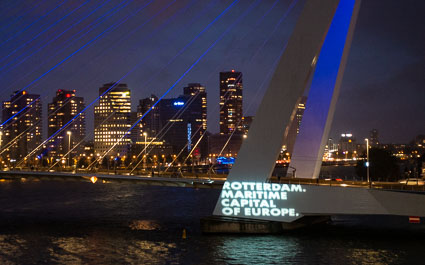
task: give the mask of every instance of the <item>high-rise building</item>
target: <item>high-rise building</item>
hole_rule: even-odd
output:
[[[254,116],[244,116],[242,122],[243,130],[244,134],[248,134],[249,129],[254,119]]]
[[[285,139],[284,144],[286,148],[286,151],[292,154],[296,139],[296,138],[299,133],[302,119],[306,106],[307,97],[303,96],[302,96],[296,106],[296,110],[294,119],[292,121],[289,126],[287,138]]]
[[[1,129],[1,145],[6,151],[3,155],[6,159],[8,161],[14,162],[24,158],[29,153],[34,150],[37,146],[41,144],[42,130],[42,105],[40,99],[40,95],[33,94],[29,94],[25,91],[16,91],[11,97],[9,101],[4,101],[2,105],[2,123],[4,123]]]
[[[207,120],[207,95],[204,86],[196,83],[192,83],[184,88],[184,94],[176,98],[162,99],[154,108],[153,105],[158,99],[154,94],[150,98],[142,99],[138,107],[138,117],[144,116],[141,122],[139,142],[143,142],[145,135],[150,140],[158,144],[165,140],[165,145],[172,145],[175,153],[177,153],[185,146],[188,153],[201,136],[206,132]],[[150,112],[146,112],[150,109]],[[197,145],[200,147],[203,145]]]
[[[114,83],[108,83],[99,88],[99,95],[101,95],[113,86],[113,88],[99,99],[99,105],[95,106],[94,117],[94,133],[94,149],[97,156],[124,156],[128,154],[130,150],[132,139],[131,133],[130,133],[120,141],[119,141],[131,127],[133,119],[131,112],[131,94],[129,89],[126,84],[118,84],[114,86]],[[115,147],[111,150],[110,150],[113,146]]]
[[[171,144],[174,148],[174,152],[178,152],[185,147],[188,153],[195,144],[205,131],[203,128],[203,117],[202,98],[197,96],[191,96],[183,95],[176,98],[164,99],[161,102],[160,112],[161,122],[165,128],[166,132],[163,138],[166,142]]]
[[[379,145],[379,138],[378,140],[379,134],[377,129],[372,129],[370,132],[370,145],[373,147],[375,147]]]
[[[341,134],[341,137],[339,141],[338,147],[339,155],[341,158],[345,158],[349,159],[355,157],[357,157],[357,147],[356,140],[351,133],[343,133],[345,134]]]
[[[139,119],[144,115],[143,119],[141,121],[138,125],[141,136],[145,133],[151,137],[156,136],[162,127],[161,123],[160,114],[159,107],[160,109],[160,104],[153,106],[158,100],[158,99],[155,95],[151,95],[150,97],[140,100],[137,110],[137,116]]]
[[[202,121],[202,131],[206,131],[207,129],[207,94],[205,88],[205,87],[198,83],[189,83],[187,87],[184,87],[184,95],[187,96],[192,96],[196,97],[193,103],[192,104],[192,108],[201,109]]]
[[[243,101],[242,94],[243,89],[242,80],[242,73],[234,70],[228,72],[220,72],[220,134],[231,134],[235,131],[238,133],[243,133],[243,126],[242,122],[243,112],[242,105]]]
[[[83,145],[79,143],[85,138],[85,112],[82,113],[68,125],[61,130],[72,118],[84,109],[85,106],[83,97],[75,97],[75,90],[66,90],[58,89],[51,103],[48,104],[48,133],[49,137],[58,131],[62,130],[49,142],[49,156],[56,159],[62,157],[66,154],[73,148],[75,149],[71,153],[72,157],[76,154],[81,154],[83,149]]]

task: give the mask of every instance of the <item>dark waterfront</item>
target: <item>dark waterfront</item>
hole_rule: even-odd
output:
[[[193,189],[162,187],[150,187],[132,184],[96,184],[77,182],[0,182],[0,264],[415,264],[424,264],[425,233],[390,229],[382,230],[353,228],[349,225],[339,226],[325,226],[318,229],[303,230],[280,235],[259,236],[221,235],[201,235],[199,228],[199,219],[212,213],[219,191],[206,189]],[[184,227],[187,231],[187,239],[181,239]]]

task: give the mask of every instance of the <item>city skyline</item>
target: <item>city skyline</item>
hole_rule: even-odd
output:
[[[414,264],[423,259],[421,251],[425,229],[425,33],[425,2],[415,0],[104,0],[0,0],[0,68],[2,111],[0,130],[0,244],[0,264],[122,264],[219,264],[223,263],[252,264]]]
[[[380,3],[371,1],[362,4],[338,104],[330,137],[335,137],[344,131],[349,130],[358,137],[367,137],[370,130],[377,127],[382,142],[395,143],[406,143],[425,131],[423,119],[425,112],[421,99],[425,98],[424,82],[420,77],[418,69],[423,65],[423,33],[414,29],[423,19],[414,12],[425,4],[412,1],[410,5],[389,1],[383,9]],[[119,79],[123,73],[163,43],[162,39],[176,39],[175,48],[166,47],[152,58],[149,63],[122,81],[132,89],[134,95],[132,105],[136,106],[136,100],[151,94],[160,95],[182,72],[206,47],[200,40],[162,71],[170,58],[200,30],[201,25],[188,29],[179,36],[174,36],[170,30],[158,31],[155,30],[172,18],[178,29],[191,21],[185,14],[201,15],[209,4],[213,11],[198,21],[205,24],[229,5],[230,1],[216,3],[197,3],[192,5],[187,1],[176,3],[167,8],[167,1],[159,1],[143,10],[149,16],[159,15],[151,22],[147,22],[137,38],[133,35],[127,40],[124,32],[113,32],[73,57],[28,89],[29,93],[41,94],[43,103],[57,89],[84,91],[82,95],[89,103],[96,97],[98,85],[110,81]],[[271,9],[273,1],[265,1],[259,8],[248,15],[246,19],[252,18],[251,24],[242,23],[233,29],[190,74],[181,81],[168,97],[176,96],[185,83],[203,83],[209,95],[208,105],[211,110],[218,102],[218,72],[234,69],[244,73],[245,115],[253,116],[260,97],[256,96],[256,88],[266,79],[267,72],[272,66],[290,32],[292,23],[302,3],[296,5],[274,35],[272,29],[289,7],[289,1],[281,1]],[[47,60],[57,48],[64,47],[67,34],[75,33],[87,24],[83,23],[68,32],[60,39],[14,68],[9,68],[62,31],[95,8],[95,4],[84,6],[50,31],[7,57],[17,47],[34,36],[48,25],[82,3],[66,3],[58,12],[46,17],[45,24],[32,26],[18,37],[3,44],[5,48],[1,53],[4,60],[3,67],[8,72],[3,74],[5,87],[2,100],[6,100],[10,92],[24,87],[41,74],[52,67],[54,60]],[[234,19],[234,15],[240,15],[253,2],[237,3],[237,8],[229,10],[212,30],[206,32],[202,39],[206,43],[213,41]],[[2,33],[7,40],[28,21],[29,17],[25,17],[15,27],[3,28]],[[218,133],[218,114],[210,112],[208,116],[209,131]],[[20,72],[30,73],[37,65],[34,60],[46,58],[47,63],[39,70],[20,81]],[[62,58],[96,35],[87,35],[82,42],[65,49],[69,53],[61,53],[57,59]],[[135,29],[138,24],[138,18],[134,17],[121,26]],[[103,29],[124,17],[123,13],[117,13]],[[102,12],[118,4],[114,2],[103,6]],[[54,7],[53,3],[44,4],[43,12]],[[389,18],[396,14],[400,17],[395,25]],[[112,44],[118,42],[121,48],[108,49]],[[391,41],[385,41],[399,35],[407,37]],[[140,7],[141,3],[134,3],[125,8]],[[87,20],[94,21],[98,12]],[[89,118],[87,122],[89,131],[92,123]],[[36,8],[32,15],[41,15]],[[92,107],[86,115],[92,117]],[[145,37],[157,36],[148,41]],[[251,25],[259,21],[259,27]],[[401,6],[404,12],[398,15]],[[156,77],[151,73],[160,73]],[[268,15],[261,19],[270,9]]]

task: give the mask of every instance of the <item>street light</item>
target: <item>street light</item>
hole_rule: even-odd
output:
[[[367,182],[370,183],[369,167],[370,163],[369,165],[369,140],[367,138],[365,139],[366,143],[367,159],[366,165],[367,169]]]
[[[69,154],[68,159],[68,167],[70,167],[71,151],[70,153],[71,145],[71,136],[72,132],[71,131],[67,131],[67,135],[69,136],[69,144],[68,148],[69,146],[68,150]]]
[[[147,145],[147,133],[145,132],[143,133],[144,139],[144,168],[146,168],[146,161],[147,149],[146,151]]]

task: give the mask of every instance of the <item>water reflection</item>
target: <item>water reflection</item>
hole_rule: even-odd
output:
[[[285,238],[278,236],[261,236],[255,235],[253,236],[245,236],[223,237],[221,238],[222,242],[216,249],[216,257],[229,264],[294,264],[295,259],[299,253],[300,250],[298,241],[294,238]]]
[[[357,249],[352,249],[348,255],[347,256],[348,259],[352,261],[362,261],[362,264],[374,264],[378,265],[395,264],[398,262],[396,261],[400,262],[398,253],[394,251],[383,250]]]
[[[133,230],[143,230],[148,231],[157,230],[161,228],[160,224],[150,220],[132,220],[134,221],[130,222],[129,227]]]
[[[331,228],[327,230],[318,229],[275,236],[202,235],[199,230],[199,221],[201,217],[209,215],[212,211],[220,191],[215,190],[200,190],[165,187],[148,187],[131,184],[121,184],[42,182],[29,182],[23,183],[0,182],[0,264],[158,264],[343,264],[413,264],[423,260],[423,251],[424,245],[423,234],[407,235],[396,237],[392,231],[380,234],[371,232],[361,233],[349,226],[339,229]],[[187,229],[187,239],[182,239],[182,229]]]

